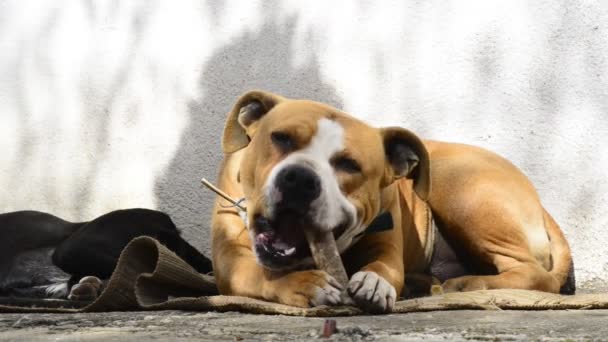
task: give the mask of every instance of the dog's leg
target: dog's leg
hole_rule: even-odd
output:
[[[445,291],[457,291],[483,289],[512,288],[547,291],[557,293],[567,274],[566,270],[571,262],[568,245],[562,234],[556,234],[557,226],[548,227],[551,223],[542,206],[535,188],[523,173],[507,160],[489,151],[464,145],[454,145],[430,142],[429,146],[432,162],[431,170],[433,189],[428,200],[441,231],[457,251],[464,256],[463,261],[482,276],[465,276],[446,280]]]
[[[290,272],[279,272],[267,270],[257,264],[255,257],[249,250],[245,250],[244,246],[234,246],[241,250],[238,257],[223,258],[221,253],[217,254],[214,273],[220,293],[226,295],[233,295],[251,297],[301,307],[307,307],[321,305],[335,305],[341,303],[340,295],[342,287],[336,280],[323,271],[315,270],[310,270]],[[220,257],[225,261],[219,261]]]
[[[405,279],[404,272],[403,247],[403,232],[398,215],[393,214],[394,228],[388,231],[370,234],[364,237],[344,255],[345,265],[349,266],[348,273],[354,273],[349,280],[348,292],[358,306],[369,312],[390,312],[403,288]]]
[[[312,270],[285,272],[271,271],[260,266],[256,261],[246,229],[238,214],[231,215],[226,213],[229,209],[221,209],[225,211],[221,223],[215,223],[213,229],[213,266],[218,288],[222,295],[236,295],[263,299],[289,305],[304,307],[323,305],[334,305],[340,303],[341,285],[324,271]]]
[[[0,275],[0,295],[9,296],[37,298],[66,298],[68,291],[68,281],[70,276],[51,263],[51,255],[54,249],[53,247],[47,247],[43,248],[38,248],[15,254],[9,261],[10,265],[9,271]]]
[[[537,265],[522,263],[509,270],[496,275],[478,276],[465,276],[447,280],[442,286],[445,292],[468,291],[491,289],[502,289],[506,288],[515,289],[525,289],[542,291],[555,293],[559,292],[559,284],[548,272]]]
[[[545,231],[542,218],[542,209],[538,209],[539,215],[515,215],[503,212],[505,207],[515,208],[511,203],[495,203],[485,198],[483,205],[470,203],[466,203],[474,209],[475,214],[468,215],[466,220],[467,226],[457,228],[452,225],[448,234],[457,246],[466,247],[468,262],[479,267],[487,275],[468,275],[447,280],[443,285],[445,292],[508,288],[537,290],[558,293],[560,288],[560,281],[549,272],[550,266],[550,244]]]

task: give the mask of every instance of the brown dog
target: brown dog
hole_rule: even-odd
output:
[[[333,231],[350,277],[348,292],[357,304],[372,312],[390,311],[410,275],[428,273],[433,249],[434,221],[468,274],[449,279],[442,284],[446,291],[462,291],[482,289],[513,288],[558,292],[565,282],[571,267],[571,257],[568,244],[558,226],[542,206],[534,188],[527,178],[508,161],[486,150],[464,145],[422,140],[402,127],[374,128],[330,106],[305,100],[290,100],[277,95],[259,91],[252,91],[239,98],[228,117],[222,142],[225,156],[219,175],[219,187],[233,197],[246,199],[246,217],[220,199],[216,202],[212,226],[212,249],[214,270],[220,292],[224,294],[247,296],[303,307],[326,304],[339,304],[341,286],[323,271],[315,270],[303,231],[307,228]],[[364,230],[383,213],[390,213],[392,229],[366,234]]]

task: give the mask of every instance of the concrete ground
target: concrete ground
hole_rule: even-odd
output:
[[[325,319],[279,316],[254,315],[237,313],[205,313],[170,311],[155,312],[139,312],[76,314],[0,314],[0,341],[145,341],[150,340],[179,341],[315,340],[319,339]],[[447,311],[376,316],[336,317],[338,332],[329,340],[342,341],[360,340],[365,341],[433,341],[437,340],[452,341],[549,341],[608,340],[608,310],[579,311]]]

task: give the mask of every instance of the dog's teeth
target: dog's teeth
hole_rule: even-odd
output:
[[[295,247],[292,247],[284,251],[284,254],[288,256],[293,255],[295,253],[296,249]]]

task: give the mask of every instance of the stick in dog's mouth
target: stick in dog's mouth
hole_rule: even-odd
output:
[[[320,232],[308,229],[304,232],[315,263],[318,269],[326,271],[331,276],[335,278],[345,288],[348,282],[348,277],[344,267],[332,232]]]
[[[343,264],[339,251],[337,247],[334,235],[331,231],[325,232],[314,231],[308,228],[305,232],[306,238],[312,255],[317,268],[326,272],[342,285],[341,295],[342,303],[347,305],[351,305],[354,303],[347,292],[348,280],[348,276]]]

